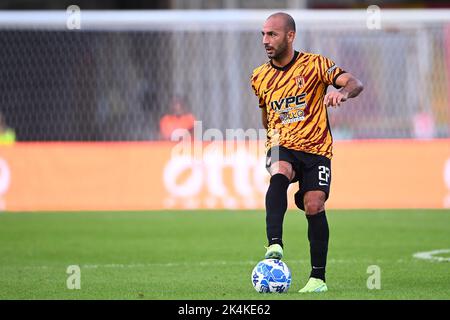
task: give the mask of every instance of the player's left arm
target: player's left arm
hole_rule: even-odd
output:
[[[335,83],[338,87],[341,87],[341,89],[337,91],[333,91],[326,94],[324,98],[324,103],[326,107],[331,106],[335,107],[340,106],[340,104],[350,98],[354,98],[354,97],[358,96],[363,89],[363,85],[361,81],[349,73],[346,72],[341,74],[336,78]]]

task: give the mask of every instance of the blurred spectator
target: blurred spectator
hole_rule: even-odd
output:
[[[15,143],[16,138],[14,130],[10,128],[7,126],[4,118],[1,112],[0,113],[0,145],[13,144]]]
[[[172,101],[169,109],[169,113],[163,116],[160,121],[160,138],[164,140],[170,140],[173,132],[177,129],[183,129],[188,130],[192,138],[193,132],[195,119],[194,115],[187,110],[184,100],[179,97],[175,97]]]
[[[435,129],[434,120],[432,114],[425,112],[420,112],[415,115],[413,119],[414,131],[414,137],[418,139],[430,139],[434,137],[435,133]]]

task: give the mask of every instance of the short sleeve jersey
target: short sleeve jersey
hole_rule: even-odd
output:
[[[289,149],[311,153],[332,158],[332,147],[333,141],[329,125],[327,109],[323,102],[329,84],[339,89],[335,82],[338,76],[346,72],[335,65],[333,61],[321,55],[301,52],[296,51],[291,62],[282,68],[276,66],[270,61],[254,69],[251,78],[251,85],[259,101],[260,108],[266,108],[268,124],[266,150],[278,144]]]

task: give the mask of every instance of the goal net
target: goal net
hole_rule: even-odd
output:
[[[0,11],[0,110],[9,126],[15,129],[18,141],[136,141],[157,140],[161,138],[159,123],[162,116],[170,111],[174,100],[182,101],[188,111],[201,121],[203,130],[215,127],[225,133],[225,129],[261,128],[260,112],[249,82],[252,70],[266,61],[260,30],[265,19],[273,12],[268,10],[148,11],[82,11],[76,16],[66,11]],[[319,53],[332,59],[338,65],[363,81],[365,89],[359,98],[346,102],[340,109],[328,110],[334,139],[424,138],[450,138],[449,84],[450,80],[450,11],[398,10],[381,10],[378,23],[372,25],[366,10],[342,11],[289,10],[297,23],[296,50]],[[70,28],[71,19],[78,19],[78,28]]]

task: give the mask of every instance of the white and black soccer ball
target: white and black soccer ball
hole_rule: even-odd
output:
[[[257,292],[264,293],[282,293],[287,292],[290,286],[291,282],[291,273],[288,267],[285,263],[280,260],[276,259],[266,259],[259,262],[254,268],[252,272],[251,278],[253,286]]]

